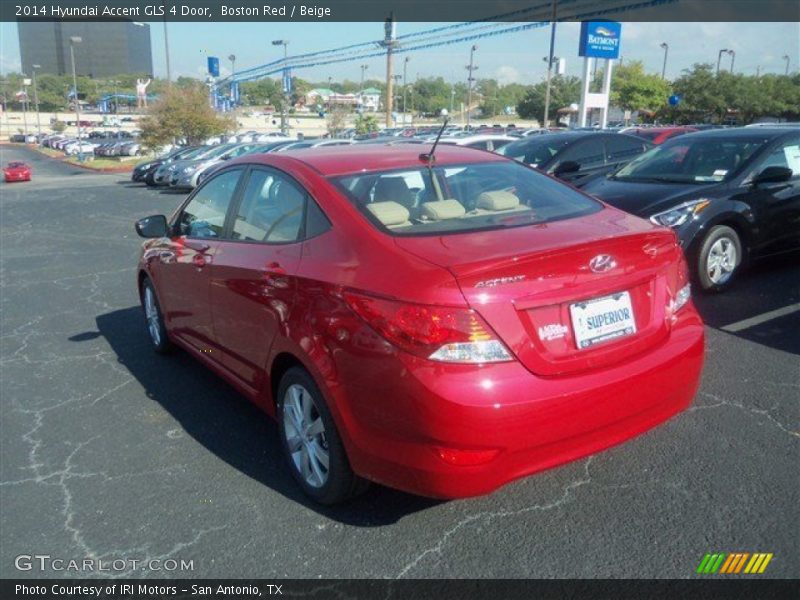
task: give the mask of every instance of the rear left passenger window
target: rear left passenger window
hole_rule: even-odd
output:
[[[249,176],[233,225],[232,239],[237,240],[276,243],[287,243],[299,241],[302,231],[306,193],[296,184],[287,177],[276,172],[262,169],[254,169]]]

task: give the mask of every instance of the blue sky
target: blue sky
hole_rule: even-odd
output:
[[[762,72],[783,72],[785,63],[781,57],[787,53],[791,58],[791,70],[797,70],[800,62],[800,23],[707,23],[624,23],[621,44],[623,60],[642,60],[649,71],[660,73],[663,55],[660,43],[666,41],[670,45],[667,77],[674,77],[695,62],[715,62],[719,48],[731,48],[736,51],[735,70],[753,75],[759,65]],[[172,75],[201,76],[205,70],[206,55],[215,55],[223,58],[232,53],[237,56],[237,71],[279,58],[281,50],[270,45],[271,39],[282,38],[290,40],[289,55],[297,54],[379,39],[383,34],[383,23],[255,23],[169,23],[169,35]],[[532,83],[540,80],[544,73],[549,40],[549,26],[478,41],[476,78],[492,77],[504,82]],[[409,54],[408,78],[442,75],[449,81],[465,81],[470,43],[466,42]],[[363,61],[298,70],[295,74],[306,79],[323,82],[326,78],[359,80],[359,63],[368,63],[367,77],[385,77],[385,59],[374,58]],[[557,26],[556,55],[567,58],[567,73],[580,76],[581,62],[577,55],[579,23],[562,23]],[[16,23],[2,22],[0,26],[0,70],[4,73],[19,70],[19,47]],[[154,64],[157,77],[165,75],[163,23],[150,23]],[[440,23],[401,23],[397,27],[398,35],[420,31],[444,25]],[[225,58],[222,62],[223,76],[229,72],[230,64]],[[730,58],[724,57],[723,65],[729,64]]]

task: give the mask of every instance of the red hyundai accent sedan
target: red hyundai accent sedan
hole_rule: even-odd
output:
[[[610,207],[528,167],[495,154],[454,146],[440,147],[432,160],[416,145],[352,145],[248,156],[232,161],[204,182],[169,219],[160,214],[140,220],[135,228],[146,240],[138,268],[138,283],[150,336],[158,353],[179,345],[277,419],[283,448],[294,477],[307,494],[321,503],[337,503],[359,492],[368,480],[431,497],[454,498],[487,493],[510,481],[592,453],[635,436],[686,408],[696,392],[703,362],[704,327],[691,302],[686,265],[672,232]]]

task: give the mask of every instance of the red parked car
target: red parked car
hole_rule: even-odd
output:
[[[5,182],[31,181],[31,169],[25,162],[14,161],[9,163],[3,170]]]
[[[427,496],[453,498],[487,493],[512,480],[590,454],[633,437],[688,407],[696,391],[703,361],[704,327],[691,301],[686,265],[673,232],[608,206],[526,166],[498,155],[455,146],[440,147],[432,161],[415,146],[353,145],[249,156],[231,161],[200,186],[169,219],[159,214],[140,220],[135,227],[145,241],[138,269],[138,284],[150,337],[158,353],[178,344],[278,420],[283,449],[295,479],[307,494],[321,503],[339,502],[360,491],[369,480]]]
[[[675,126],[671,127],[660,127],[638,128],[625,129],[623,133],[644,139],[655,145],[659,145],[671,138],[697,131],[697,129],[689,126]]]

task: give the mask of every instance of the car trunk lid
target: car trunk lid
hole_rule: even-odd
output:
[[[544,376],[557,376],[611,365],[638,354],[664,341],[669,336],[670,322],[669,307],[679,285],[681,253],[672,231],[656,228],[640,219],[613,209],[605,209],[589,216],[532,226],[443,236],[397,237],[396,242],[401,248],[449,270],[456,279],[469,305],[481,315],[522,363],[533,373]]]

